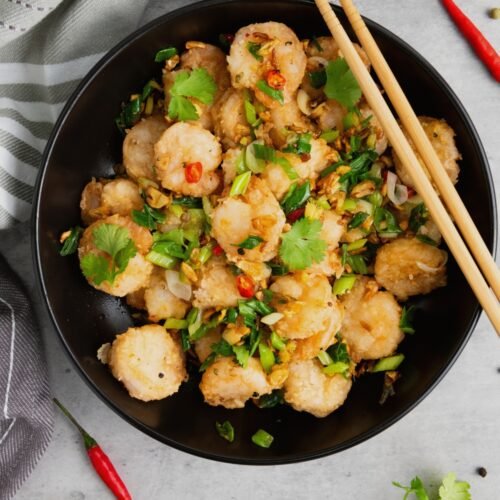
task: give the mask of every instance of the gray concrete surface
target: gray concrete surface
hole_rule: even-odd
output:
[[[390,485],[394,479],[406,483],[416,474],[433,484],[449,470],[472,484],[473,499],[492,500],[500,497],[500,343],[486,318],[482,317],[471,340],[460,358],[436,390],[410,414],[379,436],[340,454],[312,462],[286,466],[262,468],[228,465],[193,457],[162,445],[126,424],[95,396],[76,373],[55,335],[39,299],[35,294],[50,370],[50,380],[54,394],[66,403],[106,449],[137,499],[285,499],[333,498],[374,500],[403,498],[402,492]],[[499,87],[483,68],[435,0],[357,0],[358,5],[363,14],[377,21],[404,39],[429,60],[447,80],[468,110],[480,134],[492,166],[497,190],[500,185],[500,98]],[[89,465],[76,431],[58,414],[53,440],[34,472],[18,493],[18,499],[101,499],[112,498]],[[1,236],[0,251],[23,278],[30,290],[34,289],[28,228],[21,226]],[[500,21],[491,21],[485,11],[494,4],[494,0],[458,0],[496,47],[500,47]],[[143,22],[187,2],[153,0]],[[475,473],[477,466],[487,467],[488,475],[484,479]]]

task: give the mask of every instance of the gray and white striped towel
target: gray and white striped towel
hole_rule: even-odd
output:
[[[65,102],[79,81],[107,50],[138,26],[148,0],[0,0],[0,230],[30,218],[33,191],[43,150],[53,125]],[[48,444],[53,424],[53,417],[47,375],[39,333],[36,327],[29,301],[17,278],[0,255],[0,500],[11,498],[31,471]]]

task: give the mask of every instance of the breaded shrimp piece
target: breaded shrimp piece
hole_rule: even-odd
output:
[[[395,240],[379,248],[375,261],[375,277],[378,283],[396,296],[399,300],[405,300],[410,296],[426,294],[437,288],[446,285],[446,271],[447,253],[433,246],[421,242],[415,238],[403,239]]]
[[[271,119],[273,126],[273,130],[271,133],[274,145],[279,148],[283,146],[286,142],[287,137],[291,132],[304,133],[313,131],[314,128],[312,122],[300,110],[297,104],[296,96],[292,100],[284,105],[271,110]]]
[[[221,357],[211,364],[203,374],[200,385],[200,389],[204,397],[206,403],[212,406],[216,406],[220,405],[228,409],[243,408],[247,400],[272,392],[273,387],[268,381],[265,373],[259,361],[253,357],[249,358],[247,367],[244,368],[237,364],[233,358],[225,357]]]
[[[256,98],[269,108],[275,108],[280,106],[279,101],[275,100],[257,88],[257,82],[264,80],[267,72],[271,70],[279,71],[286,81],[282,90],[284,103],[291,101],[303,78],[306,66],[306,56],[301,43],[293,31],[284,24],[275,22],[267,22],[249,25],[240,29],[236,34],[227,59],[233,87],[238,88],[248,88],[255,91]],[[255,57],[249,50],[249,42],[260,44],[259,55],[262,61]]]
[[[352,381],[350,377],[345,379],[343,375],[339,374],[332,376],[324,374],[318,361],[312,360],[294,361],[289,364],[289,374],[284,385],[284,398],[295,410],[308,412],[317,417],[322,418],[327,416],[341,406],[346,399],[352,385]]]
[[[350,355],[355,362],[365,359],[376,359],[391,355],[396,349],[399,343],[403,340],[404,336],[399,326],[401,314],[401,308],[391,293],[379,291],[376,283],[368,278],[358,277],[352,290],[342,296],[341,301],[345,308],[345,313],[341,333],[350,348]]]
[[[207,195],[213,192],[219,184],[220,180],[218,175],[215,171],[222,160],[222,150],[219,142],[210,132],[198,126],[183,122],[179,122],[167,129],[155,145],[155,162],[158,176],[163,187],[184,195],[199,196]],[[186,181],[185,166],[198,162],[202,164],[202,175],[198,182],[191,182]]]
[[[274,295],[272,303],[278,312],[285,316],[274,324],[274,329],[281,337],[289,339],[303,339],[311,337],[317,334],[335,335],[338,329],[338,312],[335,298],[332,294],[332,289],[326,277],[321,275],[314,275],[303,272],[299,272],[277,278],[270,288]]]
[[[163,319],[172,318],[183,319],[189,307],[189,303],[175,296],[169,289],[166,281],[165,270],[161,268],[155,268],[152,274],[148,285],[144,293],[145,308],[148,312],[149,318],[152,322],[157,322]]]
[[[159,139],[168,126],[162,115],[156,115],[141,120],[128,132],[123,143],[123,161],[127,174],[131,179],[136,180],[143,178],[149,179],[153,181],[157,180],[154,170],[155,159],[154,154],[154,145]]]
[[[246,119],[244,104],[244,98],[243,91],[230,88],[216,101],[211,110],[215,133],[220,139],[224,147],[228,148],[232,148],[237,146],[242,138],[250,136],[250,127]]]
[[[365,120],[371,117],[369,123],[372,130],[376,137],[375,149],[378,155],[382,155],[388,146],[388,140],[382,127],[379,121],[371,109],[366,103],[360,105],[361,120]]]
[[[311,149],[308,157],[304,159],[297,155],[293,154],[286,154],[284,155],[298,175],[300,179],[316,179],[321,171],[328,166],[333,153],[332,150],[323,139],[310,139]],[[290,187],[295,180],[291,180],[281,165],[269,163],[262,175],[262,177],[266,182],[273,193],[279,201],[288,191]]]
[[[319,128],[323,131],[332,129],[343,130],[343,119],[347,113],[347,109],[339,103],[333,99],[329,99],[324,102],[315,108],[311,114],[311,118],[315,119]]]
[[[242,260],[257,262],[266,262],[277,255],[281,232],[285,223],[285,216],[278,202],[269,188],[266,182],[253,175],[245,193],[237,197],[227,197],[222,199],[220,203],[214,210],[212,217],[212,234],[226,253],[228,260],[235,262]],[[258,236],[264,240],[255,249],[239,251],[237,245],[250,236]]]
[[[236,176],[237,174],[237,161],[239,156],[243,154],[242,149],[238,148],[229,148],[223,155],[222,169],[224,173],[224,185],[230,185]]]
[[[147,325],[139,328],[129,328],[125,333],[118,335],[114,341],[108,354],[108,363],[114,377],[122,383],[132,397],[144,401],[149,401],[163,399],[177,392],[181,384],[187,377],[184,355],[180,346],[161,325]]]
[[[153,267],[154,266],[143,257],[151,248],[153,241],[150,232],[145,228],[134,223],[131,218],[118,215],[113,215],[92,224],[85,230],[79,243],[78,254],[81,263],[84,256],[90,254],[103,257],[109,261],[109,255],[97,248],[94,241],[94,230],[102,224],[110,224],[119,226],[127,229],[130,238],[134,243],[137,249],[136,255],[129,260],[127,266],[122,273],[118,274],[112,284],[105,280],[98,285],[88,279],[89,284],[95,288],[111,295],[122,297],[145,287],[149,280]]]
[[[87,224],[94,222],[99,219],[116,214],[126,216],[130,215],[132,210],[142,210],[144,203],[141,197],[139,188],[135,183],[128,179],[119,178],[109,181],[97,181],[93,179],[86,185],[82,193],[80,204],[82,220]]]
[[[237,306],[238,300],[242,299],[237,289],[235,277],[231,271],[224,258],[214,256],[201,268],[201,276],[198,282],[194,295],[193,306],[203,309],[212,307],[221,308]]]
[[[454,131],[447,123],[444,119],[440,119],[424,116],[419,116],[418,118],[423,128],[443,166],[453,184],[457,184],[460,168],[457,162],[462,158],[458,150],[454,139],[455,135]],[[408,186],[415,188],[414,183],[393,149],[393,156],[397,174],[403,183]],[[429,175],[423,161],[420,156],[407,132],[403,129],[406,137],[416,154],[424,171]]]

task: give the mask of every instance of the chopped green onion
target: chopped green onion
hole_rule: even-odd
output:
[[[325,351],[321,350],[317,356],[320,362],[325,366],[327,366],[333,363],[333,361],[329,354]]]
[[[356,281],[356,276],[350,275],[343,275],[334,282],[333,289],[333,293],[338,296],[338,295],[342,295],[348,291],[352,289]]]
[[[259,149],[254,146],[263,146],[257,143],[253,143],[246,147],[245,154],[245,164],[249,170],[255,173],[262,173],[265,168],[265,160],[257,157],[257,152]]]
[[[269,373],[276,360],[273,351],[267,345],[261,342],[258,347],[259,351],[260,361],[263,368],[266,373]]]
[[[314,46],[319,52],[323,52],[323,49],[320,44],[316,36],[313,35],[311,38],[311,42]]]
[[[224,421],[222,424],[218,422],[216,422],[216,428],[219,435],[224,439],[232,443],[234,440],[235,435],[234,431],[234,427],[232,425],[229,421]]]
[[[374,373],[379,372],[396,370],[401,364],[405,357],[403,354],[397,354],[392,356],[391,356],[380,359],[377,362],[370,371]]]
[[[269,448],[271,445],[274,439],[274,437],[264,430],[263,429],[259,429],[252,437],[252,442],[258,446],[264,448]]]
[[[76,226],[71,229],[69,235],[64,242],[62,247],[58,253],[62,256],[67,256],[71,254],[75,253],[78,247],[78,243],[83,230],[80,226]]]
[[[382,194],[378,191],[373,192],[375,193],[370,194],[367,198],[370,203],[376,207],[381,207],[383,202],[383,198]]]
[[[257,401],[257,406],[262,409],[268,408],[272,408],[284,403],[283,391],[279,389],[275,389],[269,394],[262,395]]]
[[[282,351],[286,349],[286,344],[284,341],[276,332],[272,331],[270,337],[271,344],[273,348],[279,351]]]
[[[310,154],[312,147],[310,142],[312,138],[312,133],[305,133],[303,134],[299,134],[296,141],[294,143],[290,144],[281,151],[288,153],[297,154],[295,155]]]
[[[174,329],[178,330],[187,328],[188,327],[188,323],[186,319],[169,318],[165,321],[163,326],[167,329]]]
[[[280,264],[268,263],[268,265],[271,269],[272,275],[275,276],[282,276],[286,275],[289,271],[287,267],[284,265]]]
[[[227,309],[226,314],[224,318],[225,323],[230,324],[235,324],[238,316],[238,311],[234,308],[232,307]]]
[[[354,111],[350,111],[344,116],[343,121],[343,125],[345,129],[349,129],[349,128],[358,126],[360,124],[360,120],[358,114]]]
[[[417,233],[420,227],[426,223],[428,219],[428,211],[423,202],[418,204],[412,208],[409,219],[409,228],[415,233]]]
[[[211,204],[210,200],[208,196],[203,196],[202,199],[202,207],[205,214],[209,219],[212,217],[213,213],[213,208]]]
[[[261,318],[261,322],[269,326],[271,326],[283,318],[283,314],[278,312],[274,312]]]
[[[331,129],[322,133],[319,137],[319,138],[324,140],[328,143],[332,143],[333,142],[339,137],[340,133],[338,130],[335,130]]]
[[[236,168],[236,172],[238,175],[244,173],[248,170],[245,163],[245,150],[242,150],[238,155],[235,161]]]
[[[183,197],[175,198],[171,201],[173,205],[180,205],[189,208],[196,208],[201,209],[202,207],[202,199],[197,197],[192,197],[187,196]]]
[[[259,236],[253,235],[251,235],[241,242],[237,244],[233,244],[232,246],[234,246],[245,249],[249,249],[250,250],[255,248],[261,244],[264,240]]]
[[[245,100],[244,103],[245,116],[248,123],[251,127],[255,127],[259,120],[257,114],[255,106],[248,100]]]
[[[378,233],[392,233],[395,235],[401,233],[402,231],[399,225],[395,216],[388,210],[380,207],[376,207],[374,214],[374,226]]]
[[[177,55],[177,49],[174,47],[169,47],[162,49],[157,52],[154,58],[155,62],[162,62],[167,60],[171,58],[176,55]]]
[[[310,184],[308,180],[301,185],[293,184],[284,198],[281,203],[283,210],[287,215],[297,209],[304,205],[310,196]]]
[[[343,204],[342,209],[342,210],[347,211],[352,211],[356,209],[357,208],[357,204],[356,200],[350,198],[346,198]]]
[[[200,315],[200,311],[198,308],[194,307],[189,311],[189,312],[186,318],[188,325],[192,325],[196,323]]]
[[[334,362],[323,368],[323,371],[326,375],[331,376],[338,374],[346,375],[349,369],[349,364],[345,362],[339,361],[335,362]]]
[[[167,254],[159,253],[155,251],[150,251],[145,258],[150,262],[157,266],[162,267],[166,269],[173,269],[178,262],[178,259]]]
[[[191,347],[190,341],[189,340],[189,336],[187,330],[183,329],[180,333],[181,343],[182,348],[184,352],[188,351]]]
[[[290,180],[295,180],[299,178],[299,176],[295,169],[289,161],[284,157],[276,157],[275,162],[277,164],[281,166],[287,176]]]
[[[245,193],[251,178],[252,173],[250,170],[239,175],[234,179],[230,192],[230,196],[236,196],[241,195]]]
[[[247,50],[251,53],[254,58],[260,62],[264,60],[262,56],[259,52],[262,47],[262,45],[261,44],[250,41],[248,42],[247,43]]]
[[[183,207],[179,205],[173,204],[171,205],[170,205],[168,209],[171,214],[175,217],[179,219],[181,218],[184,212]]]
[[[208,261],[212,255],[212,246],[210,245],[206,245],[200,249],[200,251],[198,259],[201,264],[204,264]]]
[[[414,334],[415,331],[412,325],[414,312],[415,312],[415,306],[410,306],[407,310],[406,306],[403,306],[399,326],[402,331],[407,334]]]
[[[338,167],[343,166],[348,164],[345,161],[341,160],[327,167],[320,172],[320,176],[319,176],[321,179],[327,176],[336,171]]]
[[[354,216],[349,223],[348,226],[349,229],[357,228],[359,226],[368,218],[368,214],[364,212],[359,212],[354,215]]]
[[[357,274],[368,274],[368,270],[364,258],[360,255],[348,255],[347,258],[347,264],[349,264],[353,272]]]
[[[346,248],[347,251],[349,252],[358,250],[364,247],[367,242],[367,239],[363,238],[364,239],[360,239],[348,244]]]
[[[433,246],[438,246],[438,242],[425,235],[421,234],[418,234],[415,238],[423,243]]]
[[[256,85],[257,88],[265,94],[277,101],[281,104],[283,105],[284,104],[284,100],[283,93],[281,90],[277,90],[271,87],[263,80],[259,80]]]

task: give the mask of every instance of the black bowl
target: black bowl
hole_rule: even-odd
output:
[[[122,301],[92,289],[81,275],[76,257],[63,258],[58,255],[58,237],[62,231],[80,222],[79,195],[91,177],[111,176],[113,164],[121,161],[121,137],[114,123],[121,102],[161,70],[152,58],[158,49],[171,44],[181,47],[186,40],[195,39],[217,43],[218,33],[233,32],[248,23],[271,20],[286,22],[301,37],[328,33],[326,27],[312,2],[211,0],[190,6],[165,15],[137,31],[111,50],[90,72],[77,89],[62,112],[47,146],[37,188],[34,224],[35,259],[44,296],[57,332],[83,377],[101,398],[120,415],[138,428],[166,444],[196,455],[228,462],[251,464],[279,464],[311,459],[343,450],[381,432],[408,412],[434,388],[457,357],[471,334],[480,312],[477,301],[454,262],[450,258],[448,286],[417,300],[416,334],[407,338],[400,348],[406,356],[396,394],[382,406],[378,404],[382,386],[382,375],[365,376],[356,382],[344,406],[327,418],[321,419],[283,407],[261,411],[249,403],[245,409],[229,411],[204,405],[195,376],[176,395],[160,402],[144,403],[132,398],[96,358],[96,349],[133,324],[130,313]],[[458,190],[490,249],[494,246],[496,226],[493,189],[486,157],[476,132],[464,109],[449,87],[430,65],[410,47],[382,27],[366,21],[417,113],[445,118],[456,131],[458,147],[463,155],[462,170]],[[216,434],[214,422],[229,419],[236,429],[236,441],[230,445]],[[276,437],[272,447],[266,450],[252,445],[251,436],[260,427]]]

